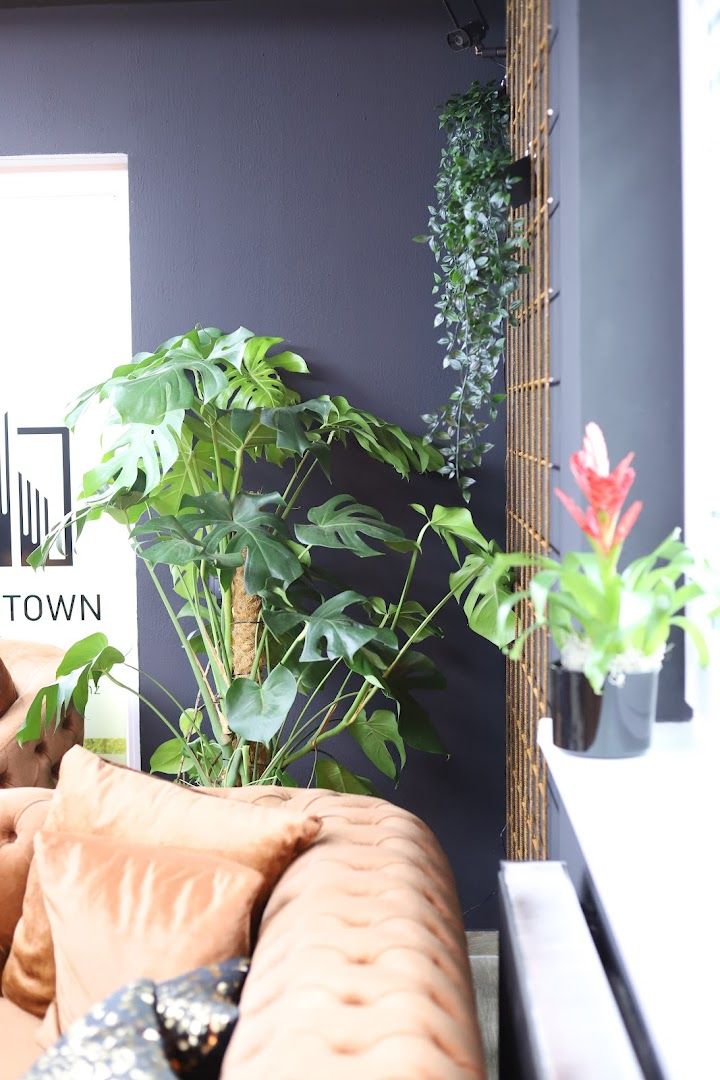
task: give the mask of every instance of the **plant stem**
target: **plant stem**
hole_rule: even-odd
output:
[[[256,679],[264,653],[268,635],[268,630],[264,623],[260,636],[259,641],[256,641],[255,652],[253,659],[252,666],[248,677],[252,679]]]
[[[421,552],[421,544],[425,533],[430,526],[428,521],[420,530],[416,539],[416,543],[418,547],[414,549],[398,602],[396,610],[390,625],[390,629],[394,630],[401,615],[402,609],[406,599],[415,570],[418,558]]]
[[[195,463],[192,456],[192,449],[186,447],[182,439],[179,443],[180,452],[186,467],[188,476],[191,482],[195,495],[199,497],[202,493],[202,485],[198,477]],[[149,512],[150,508],[146,502],[146,506]]]
[[[129,693],[133,694],[165,724],[175,737],[180,739],[184,743],[188,753],[191,756],[201,778],[206,785],[210,787],[210,781],[194,751],[182,734],[152,702],[141,693],[128,686],[113,676],[111,673],[107,672],[106,675],[110,682]]]
[[[342,663],[342,659],[337,659],[323,677],[311,694],[297,717],[296,725],[300,722],[309,707],[320,691],[335,672],[338,666]],[[338,693],[342,693],[344,687],[349,680],[350,675],[348,675],[339,689]],[[290,739],[294,738],[295,728],[291,734]]]
[[[152,566],[146,562],[147,570],[156,588],[184,651],[194,675],[216,739],[221,745],[225,737],[216,704],[207,684],[204,673],[194,652],[166,595]]]
[[[232,502],[236,497],[242,485],[243,473],[243,459],[245,450],[255,433],[261,425],[258,422],[248,431],[242,444],[236,452],[235,465],[235,473],[230,491],[230,501]]]
[[[227,674],[231,667],[230,660],[225,650],[225,642],[222,628],[219,624],[214,596],[208,586],[201,568],[197,579],[201,582],[212,633],[212,652],[208,651],[208,658],[213,662],[213,672],[218,690],[229,685]],[[207,648],[210,644],[201,611],[198,605],[191,601],[194,617]]]
[[[208,616],[211,622],[211,628],[213,632],[213,638],[209,636],[199,605],[196,600],[195,595],[188,601],[193,611],[193,617],[203,641],[218,692],[227,689],[228,683],[225,671],[217,651],[217,640],[210,610],[210,601],[208,597],[208,592],[201,569],[197,576],[193,573],[193,595],[198,592],[198,581],[202,582],[208,609]]]
[[[327,717],[328,713],[335,709],[338,703],[344,700],[348,700],[356,697],[356,691],[337,695],[330,704],[321,708],[311,715],[305,723],[297,729],[295,737],[299,736],[302,732],[312,725],[313,721],[324,714],[326,718],[319,727],[317,734],[321,731],[331,717]],[[291,742],[293,735],[287,742]]]
[[[213,451],[217,476],[217,489],[220,495],[224,495],[223,474],[221,456],[214,422],[209,422],[210,433],[213,447]]]
[[[307,754],[316,750],[318,744],[338,734],[349,726],[352,721],[356,718],[356,714],[350,719],[350,713],[332,729],[318,732],[297,751],[289,755],[285,760],[285,767],[302,758]]]
[[[315,458],[308,469],[300,482],[296,488],[291,498],[287,503],[281,515],[282,520],[286,518],[294,506],[304,487],[318,464],[318,459]],[[290,484],[286,490],[289,489]]]
[[[178,709],[180,713],[184,712],[185,708],[179,700],[169,691],[165,685],[160,682],[144,670],[134,666],[125,661],[123,666],[135,672],[152,683],[163,692]]]
[[[232,649],[233,620],[232,609],[232,588],[227,589],[222,589],[222,613],[224,645],[224,650],[227,661],[227,668],[229,673],[233,674]]]
[[[415,629],[395,656],[391,663],[382,674],[382,678],[386,678],[390,674],[404,654],[413,643],[419,635],[432,621],[439,612],[454,595],[453,591],[449,591],[428,614]]]
[[[358,715],[375,695],[379,688],[365,680],[355,696],[355,701],[346,715],[334,728],[327,730],[322,730],[323,724],[317,733],[297,751],[289,756],[285,762],[286,766],[301,758],[316,749],[318,744],[346,729],[356,720]],[[453,592],[448,592],[416,628],[388,666],[382,674],[381,678],[386,679],[403,655],[418,636],[453,596]]]
[[[285,519],[291,511],[309,478],[319,462],[319,457],[315,457],[302,480],[297,487],[291,498],[287,501],[293,486],[297,479],[309,455],[309,451],[306,451],[303,455],[290,480],[282,496],[283,500],[286,504],[280,518]],[[333,441],[335,433],[331,431],[326,441],[326,445],[329,447]]]
[[[235,460],[235,470],[230,491],[230,502],[232,503],[237,495],[242,483],[242,471],[243,450],[242,448],[236,451]]]
[[[242,759],[242,754],[245,744],[241,742],[234,750],[227,767],[224,779],[223,787],[235,787],[237,783],[237,779]]]
[[[300,459],[294,470],[282,495],[283,504],[285,504],[294,484],[302,470],[308,457],[307,450]]]
[[[305,704],[298,715],[288,737],[275,753],[264,771],[263,776],[277,767],[282,761],[284,755],[295,739],[309,724],[301,725],[302,719],[312,702],[331,677],[342,661],[338,658],[319,682],[317,686],[309,696]],[[315,715],[322,713],[327,706],[323,706]],[[282,727],[278,735],[278,740],[282,732]],[[347,677],[343,686],[348,682]],[[339,692],[343,691],[341,687]]]
[[[281,666],[287,661],[298,644],[302,642],[306,636],[308,631],[307,623],[288,648],[280,661]]]

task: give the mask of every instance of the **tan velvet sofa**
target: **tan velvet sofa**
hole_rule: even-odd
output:
[[[37,787],[51,788],[55,785],[62,755],[72,746],[83,741],[83,720],[75,710],[69,710],[58,730],[44,735],[42,739],[19,746],[16,737],[25,720],[28,709],[38,690],[54,680],[57,667],[63,655],[63,650],[53,646],[5,639],[0,639],[0,659],[6,668],[14,687],[13,701],[6,710],[0,709],[0,788]]]
[[[317,841],[292,864],[276,886],[266,906],[241,1003],[241,1019],[225,1057],[222,1080],[454,1080],[482,1080],[485,1074],[461,914],[449,866],[430,829],[409,813],[378,799],[320,791],[265,788],[243,791],[242,798],[270,807],[291,800],[293,807],[318,815],[324,824]],[[8,950],[20,912],[35,831],[42,825],[52,791],[24,790],[0,791],[0,967]],[[41,1022],[0,997],[0,1080],[16,1080],[40,1053],[36,1038]]]

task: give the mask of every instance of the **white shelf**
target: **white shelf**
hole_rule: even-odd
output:
[[[543,719],[537,736],[556,788],[568,814],[661,1065],[670,1080],[692,1080],[716,1074],[720,992],[720,803],[718,769],[720,765],[720,725],[699,719],[688,723],[655,725],[652,749],[641,758],[618,760],[582,759],[553,746],[551,720]]]

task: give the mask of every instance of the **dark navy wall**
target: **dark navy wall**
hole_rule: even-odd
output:
[[[439,1],[277,3],[270,2],[165,4],[0,11],[0,154],[128,152],[130,169],[133,318],[136,348],[147,348],[197,322],[283,335],[306,356],[314,372],[313,392],[342,392],[357,403],[418,431],[420,414],[439,403],[446,389],[432,325],[431,256],[409,238],[424,229],[441,142],[436,126],[436,106],[477,77],[484,80],[500,73],[496,66],[449,52],[444,40],[448,22]],[[504,817],[504,671],[502,658],[467,631],[455,610],[446,619],[447,636],[434,652],[449,678],[449,689],[432,703],[434,715],[452,756],[449,761],[412,753],[399,789],[385,793],[424,817],[437,832],[454,865],[469,926],[495,925],[494,885]],[[359,496],[378,497],[389,514],[409,524],[408,501],[453,501],[454,491],[437,480],[407,483],[352,455],[339,465],[339,482],[348,481]],[[142,569],[139,578],[140,664],[187,696],[191,691],[179,652]],[[479,525],[503,539],[504,490],[502,430],[474,498]],[[421,594],[428,600],[450,569],[446,556],[435,547],[421,578]],[[396,585],[378,560],[367,560],[367,590]],[[492,43],[503,41],[502,3],[483,4],[493,26]],[[146,715],[142,731],[144,759],[164,734]],[[98,375],[122,358],[98,356]]]

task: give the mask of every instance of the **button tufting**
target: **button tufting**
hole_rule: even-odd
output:
[[[243,1020],[230,1044],[224,1065],[226,1075],[258,1080],[289,1075],[286,1062],[293,1060],[292,1076],[347,1076],[348,1080],[364,1080],[371,1077],[436,1077],[445,1080],[482,1080],[484,1075],[465,940],[457,898],[447,862],[431,832],[408,813],[369,797],[325,792],[286,791],[283,802],[323,818],[322,837],[305,852],[277,884],[261,922],[253,968],[243,993]],[[260,802],[265,796],[247,792],[246,801]]]
[[[349,993],[339,997],[342,1004],[350,1006],[363,1006],[367,1004],[367,1000],[357,994]]]

